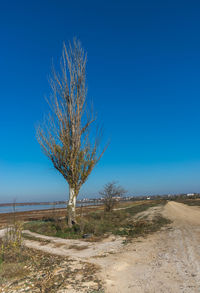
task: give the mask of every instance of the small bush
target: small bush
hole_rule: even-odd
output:
[[[15,225],[9,226],[8,225],[7,230],[3,238],[2,237],[1,252],[1,258],[3,261],[7,261],[9,259],[15,259],[20,257],[23,243],[22,234],[22,230],[23,226],[21,222],[17,222],[13,224]]]

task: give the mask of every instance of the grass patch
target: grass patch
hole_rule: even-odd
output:
[[[89,212],[81,217],[77,217],[77,224],[70,228],[68,227],[65,219],[59,219],[51,218],[45,219],[38,221],[32,221],[25,224],[25,228],[33,232],[39,233],[44,235],[65,238],[77,239],[84,238],[89,241],[93,241],[101,239],[107,235],[111,234],[136,237],[135,236],[157,231],[161,226],[165,225],[170,222],[160,216],[155,219],[151,222],[146,220],[133,220],[134,216],[139,213],[145,211],[150,208],[155,207],[159,205],[164,205],[167,201],[160,200],[158,201],[147,201],[134,204],[132,202],[128,208],[115,210],[111,212],[105,212],[102,210],[98,210]]]

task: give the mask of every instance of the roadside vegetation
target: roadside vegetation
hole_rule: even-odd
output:
[[[103,292],[101,284],[96,275],[97,269],[95,265],[88,263],[75,261],[65,257],[57,256],[30,249],[24,246],[22,242],[9,241],[6,246],[4,238],[0,240],[1,251],[0,258],[0,292],[8,293],[13,292],[55,293],[60,290],[75,289],[79,292],[83,292],[87,293],[94,292]]]
[[[28,248],[24,244],[24,238],[31,240],[35,240],[34,238],[23,233],[23,223],[17,219],[17,213],[14,211],[6,228],[6,232],[2,238],[0,238],[0,292],[8,293],[13,292],[19,292],[40,293],[55,293],[61,290],[75,289],[79,292],[88,293],[94,292],[99,293],[103,293],[102,285],[96,276],[97,268],[95,265],[89,263],[72,260],[67,257],[51,255],[50,254]],[[48,244],[48,240],[42,240],[42,245]]]
[[[77,216],[77,222],[71,229],[67,224],[66,218],[52,217],[37,221],[37,220],[25,223],[24,228],[33,232],[49,236],[77,239],[86,238],[87,240],[96,241],[111,234],[132,237],[140,236],[159,230],[164,225],[168,224],[169,220],[165,219],[160,215],[155,216],[151,221],[143,219],[134,218],[138,213],[143,212],[152,207],[155,207],[159,205],[163,205],[167,202],[160,200],[158,201],[152,201],[136,203],[130,203],[128,207],[122,208],[117,208],[111,212],[107,212],[101,209],[83,214]]]
[[[75,289],[79,292],[103,292],[101,284],[96,275],[97,269],[95,265],[84,262],[73,261],[65,257],[51,255],[23,247],[23,248],[20,254],[10,251],[6,258],[0,260],[0,292],[4,292],[8,293],[13,292],[26,292],[55,293],[60,290]],[[0,244],[2,244],[1,240]]]

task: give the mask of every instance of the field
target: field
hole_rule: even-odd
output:
[[[175,202],[161,201],[142,201],[119,204],[113,211],[109,213],[104,212],[103,207],[87,207],[77,210],[77,223],[71,230],[67,227],[65,217],[65,210],[56,210],[28,212],[0,216],[0,222],[3,229],[9,217],[9,224],[14,221],[16,226],[23,220],[22,233],[23,237],[21,245],[15,245],[14,249],[8,246],[1,249],[0,268],[0,292],[61,292],[67,292],[72,293],[83,292],[106,292],[111,293],[120,292],[196,292],[199,285],[199,257],[197,248],[200,238],[198,223],[200,223],[200,208]],[[5,228],[0,231],[2,237],[6,232]],[[198,205],[198,199],[192,203]],[[1,245],[6,241],[2,238]]]
[[[126,206],[122,204],[116,209],[109,213],[104,212],[103,208],[101,207],[91,211],[90,209],[80,210],[77,216],[77,224],[71,229],[68,228],[65,217],[61,218],[58,212],[54,212],[50,217],[45,217],[41,220],[28,221],[23,228],[31,231],[48,236],[59,237],[66,239],[82,239],[85,235],[88,239],[92,238],[93,241],[101,239],[110,234],[133,237],[158,230],[166,221],[161,215],[157,216],[150,221],[145,221],[145,219],[135,221],[134,216],[139,213],[143,212],[150,208],[165,204],[165,201],[157,201],[153,202],[143,202],[130,203]]]

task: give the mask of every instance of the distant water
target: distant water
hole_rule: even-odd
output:
[[[66,204],[58,204],[54,205],[51,204],[47,205],[33,205],[17,206],[15,207],[15,211],[18,212],[28,211],[37,210],[56,209],[54,208],[66,208]],[[13,206],[3,206],[5,207],[0,207],[0,213],[9,213],[13,212]],[[99,203],[80,203],[82,204],[77,204],[77,206],[81,206],[96,205],[101,204]]]

